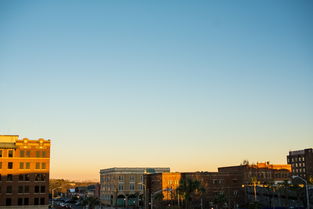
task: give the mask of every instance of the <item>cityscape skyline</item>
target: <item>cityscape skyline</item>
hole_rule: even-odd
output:
[[[218,167],[240,164],[244,159],[254,163],[269,161],[275,164],[286,164],[288,151],[313,147],[313,40],[313,30],[311,26],[313,1],[272,1],[252,2],[240,1],[233,3],[200,1],[196,3],[173,1],[146,2],[142,1],[117,3],[96,1],[92,4],[85,2],[46,2],[30,1],[23,3],[0,1],[0,99],[0,135],[18,135],[22,138],[36,139],[40,138],[51,139],[51,178],[60,178],[80,180],[99,180],[99,169],[113,167],[170,167],[172,171],[216,171]]]

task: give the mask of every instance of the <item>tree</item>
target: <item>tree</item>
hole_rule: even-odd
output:
[[[205,190],[201,187],[201,186],[200,182],[196,180],[193,180],[189,178],[185,179],[183,179],[180,181],[180,185],[178,186],[177,191],[183,198],[185,202],[185,208],[188,209],[189,207],[189,205],[192,200],[192,198],[195,193],[198,193]]]
[[[213,202],[217,207],[218,208],[222,208],[225,204],[226,202],[227,204],[227,200],[225,194],[220,192],[220,193],[217,194],[214,199]]]

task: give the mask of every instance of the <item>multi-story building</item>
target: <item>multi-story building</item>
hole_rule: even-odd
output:
[[[292,175],[301,177],[312,183],[313,183],[313,149],[311,148],[307,149],[294,151],[290,151],[288,156],[287,157],[287,163],[291,165],[292,173]]]
[[[155,173],[170,172],[170,168],[139,168],[112,168],[104,169],[100,170],[100,197],[102,204],[113,206],[133,206],[143,204],[142,200],[144,195],[146,186],[143,182],[143,175],[146,173]]]
[[[192,194],[192,202],[188,203],[196,207],[208,208],[212,207],[215,200],[221,194],[227,196],[228,202],[231,208],[235,208],[239,204],[240,196],[241,185],[239,180],[239,176],[235,174],[222,173],[214,172],[195,172],[181,173],[175,172],[177,173],[167,173],[149,174],[145,175],[145,183],[147,186],[147,197],[149,197],[149,202],[154,202],[154,205],[160,208],[170,205],[182,206],[185,202],[184,198],[181,194],[185,191],[177,191],[183,181],[187,183],[189,179],[194,182],[196,181],[200,183],[198,190]]]
[[[270,162],[264,162],[266,163],[248,164],[236,166],[221,167],[217,169],[221,173],[236,173],[240,175],[241,177],[241,184],[246,185],[254,183],[259,184],[270,184],[281,183],[285,181],[286,180],[290,180],[290,178],[291,166],[286,164],[280,165],[275,165],[268,163]]]
[[[5,209],[12,208],[16,209],[23,208],[48,208],[48,197],[50,156],[50,140],[38,139],[39,140],[19,139],[19,135],[0,135],[0,209]]]

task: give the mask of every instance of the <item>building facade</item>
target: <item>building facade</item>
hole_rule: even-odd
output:
[[[234,166],[222,167],[218,168],[218,172],[223,173],[235,173],[241,176],[240,180],[242,185],[247,185],[256,183],[257,184],[262,185],[282,183],[285,181],[289,181],[291,176],[291,166],[287,164],[278,165],[272,164],[268,163],[270,162],[266,162],[264,163],[250,164]]]
[[[288,156],[287,157],[287,163],[291,165],[292,173],[292,175],[297,176],[299,176],[305,179],[311,183],[313,183],[313,149],[311,148],[307,149],[294,151],[290,151]]]
[[[187,186],[183,185],[189,180],[198,182],[199,186],[197,190],[193,192],[188,204],[190,204],[197,208],[234,208],[245,207],[246,205],[254,195],[262,196],[260,189],[256,190],[256,194],[252,193],[250,189],[252,187],[264,188],[270,186],[280,184],[290,180],[290,173],[291,169],[290,165],[274,165],[268,162],[262,163],[224,167],[218,168],[218,172],[196,172],[174,173],[161,173],[144,175],[145,183],[147,186],[147,191],[148,203],[153,202],[154,208],[164,208],[170,205],[181,206],[187,204],[182,195],[185,192],[177,190],[181,184],[183,188]]]
[[[145,175],[145,183],[147,186],[147,197],[149,197],[149,204],[153,201],[156,208],[163,208],[170,205],[178,206],[182,206],[186,203],[182,194],[185,191],[179,191],[178,189],[182,182],[190,180],[199,182],[199,186],[198,190],[192,193],[192,202],[188,202],[195,207],[201,208],[210,208],[214,206],[215,199],[222,194],[226,196],[228,201],[227,204],[232,208],[239,204],[240,196],[241,185],[239,180],[239,176],[235,174],[222,173],[214,172],[189,172],[181,173],[175,172],[177,173],[167,173],[149,174]]]
[[[146,186],[143,181],[143,175],[146,173],[156,173],[169,172],[171,168],[109,168],[100,170],[100,199],[102,204],[112,206],[120,206],[124,207],[129,206],[143,205],[143,202],[145,191]]]
[[[50,154],[50,140],[38,139],[39,140],[19,139],[19,135],[0,135],[0,209],[19,208],[48,208],[49,180]]]

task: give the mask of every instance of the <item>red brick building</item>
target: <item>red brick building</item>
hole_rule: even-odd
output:
[[[39,139],[37,140],[30,140],[26,138],[20,140],[17,135],[0,135],[0,208],[41,208],[48,208],[49,169],[50,165],[50,140]]]

